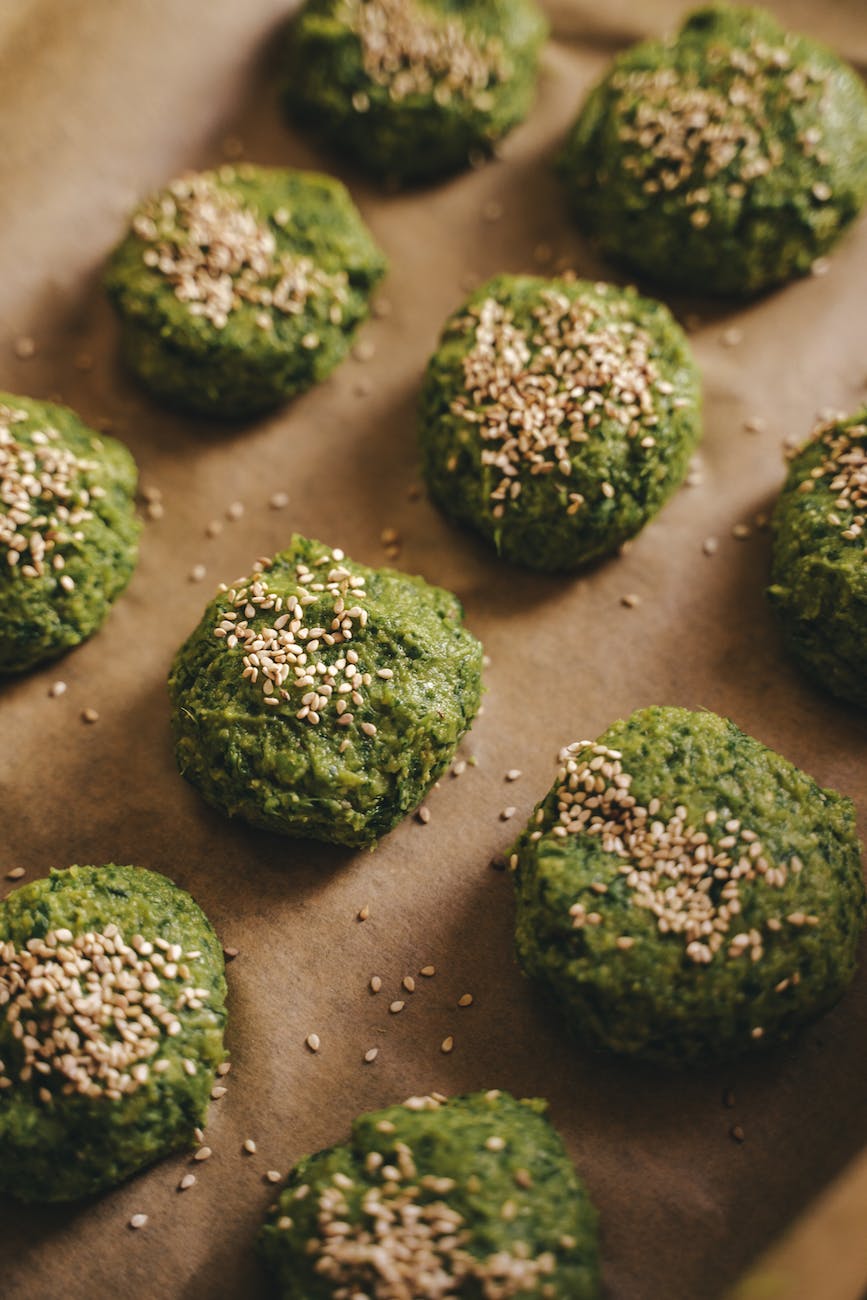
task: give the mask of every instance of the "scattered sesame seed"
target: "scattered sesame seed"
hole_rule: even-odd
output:
[[[242,1149],[245,1154],[255,1154],[257,1151],[257,1143],[251,1138],[247,1138],[243,1144]]]
[[[236,947],[224,946],[223,949],[224,958],[228,961],[234,960],[239,954],[240,950]]]
[[[463,1009],[472,1005],[474,1000],[473,995],[469,993],[464,993],[458,1000],[457,1005]]]
[[[500,815],[500,819],[504,821],[510,820],[515,814],[517,810],[515,806],[508,806],[501,811]]]
[[[814,260],[811,265],[811,273],[813,276],[820,277],[827,275],[831,268],[831,262],[830,258],[822,256]]]
[[[404,1000],[396,1000],[391,1002],[389,1009],[390,1013],[394,1014],[398,1014],[405,1008],[406,1004]]]
[[[641,602],[641,597],[634,593],[629,593],[621,596],[621,603],[624,607],[631,608],[636,608]]]
[[[430,821],[431,816],[429,808],[423,804],[422,806],[418,808],[415,815],[417,820],[422,824],[427,825]]]
[[[83,722],[87,724],[95,724],[99,719],[99,714],[95,708],[89,707],[83,709],[80,716]]]
[[[743,339],[743,331],[738,327],[732,326],[723,331],[720,337],[721,343],[727,347],[734,347],[739,345]]]
[[[375,994],[381,990],[382,986],[382,981],[381,977],[377,975],[373,975],[370,979],[369,984],[370,991]]]
[[[462,759],[458,759],[453,764],[450,771],[453,778],[458,778],[466,771],[467,765],[466,761]]]
[[[273,1170],[268,1170],[264,1176],[265,1181],[272,1184],[276,1184],[282,1181],[282,1176],[280,1172],[272,1169]]]
[[[24,360],[32,358],[35,354],[37,350],[35,341],[31,336],[22,335],[15,340],[13,346],[14,355],[19,359]]]
[[[274,510],[282,510],[289,504],[289,495],[284,491],[279,491],[272,494],[269,500],[269,507]]]
[[[232,1064],[228,1061],[222,1061],[217,1067],[216,1072],[219,1077],[224,1077],[230,1073],[232,1069]]]
[[[732,533],[733,537],[739,540],[745,540],[751,536],[751,529],[749,525],[745,523],[737,523],[732,528]]]
[[[426,978],[432,978],[436,973],[436,968],[433,964],[423,966],[420,970],[420,975]]]
[[[371,340],[361,340],[353,346],[352,353],[353,357],[358,361],[364,363],[372,360],[376,353],[376,346]]]
[[[307,1046],[312,1053],[318,1053],[321,1045],[321,1041],[317,1033],[310,1033],[305,1040]]]
[[[408,975],[403,978],[402,983],[403,988],[409,993],[413,993],[416,988],[416,984],[414,978]]]
[[[218,1100],[225,1096],[228,1090],[225,1086],[219,1085],[215,1085],[211,1090],[210,1097],[214,1100]]]
[[[366,1050],[363,1058],[365,1063],[369,1064],[374,1062],[376,1060],[379,1053],[379,1048],[373,1047]]]
[[[505,1149],[506,1143],[502,1137],[494,1135],[487,1138],[484,1145],[490,1151],[495,1152],[499,1152]]]
[[[215,519],[210,521],[206,527],[205,532],[207,537],[213,538],[219,535],[223,530],[223,522],[219,519]]]
[[[197,1179],[195,1175],[191,1173],[188,1173],[183,1176],[178,1185],[178,1191],[186,1191],[196,1184]]]
[[[190,581],[195,582],[202,582],[206,576],[207,571],[205,565],[201,564],[196,564],[191,570],[189,576]]]
[[[518,780],[522,775],[522,770],[520,769],[514,768],[507,771],[505,775],[506,782],[513,782]]]
[[[715,537],[707,537],[702,545],[703,553],[707,556],[712,556],[717,552],[719,543]]]
[[[48,695],[53,698],[57,698],[65,694],[67,687],[66,681],[58,680],[52,684],[48,691]]]
[[[744,428],[746,432],[757,434],[764,432],[767,427],[767,422],[763,417],[757,416],[750,416],[744,423]]]
[[[137,1213],[132,1216],[129,1221],[129,1227],[134,1230],[138,1230],[143,1228],[147,1225],[149,1215],[142,1213]]]
[[[26,873],[26,869],[19,866],[12,869],[6,873],[6,879],[11,880],[17,880],[22,878]]]
[[[736,1143],[741,1144],[745,1141],[745,1132],[741,1125],[733,1125],[730,1130],[730,1136]]]
[[[227,507],[226,516],[229,521],[237,521],[244,515],[245,509],[244,504],[240,501],[234,501]]]
[[[212,1149],[208,1146],[200,1146],[193,1156],[194,1161],[199,1162],[203,1162],[211,1158],[212,1154]]]
[[[371,311],[374,318],[381,319],[385,318],[391,315],[393,308],[391,301],[387,298],[382,296],[377,296],[373,301],[371,305]]]
[[[812,185],[811,190],[814,197],[821,202],[825,202],[831,199],[833,192],[830,185],[822,181],[818,181]]]
[[[452,1052],[454,1048],[454,1037],[449,1034],[442,1042],[440,1047],[441,1053],[448,1054]]]

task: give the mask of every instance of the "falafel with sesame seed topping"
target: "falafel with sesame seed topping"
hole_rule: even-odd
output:
[[[122,323],[122,352],[129,368],[153,395],[175,409],[217,418],[237,419],[268,410],[325,378],[346,355],[360,322],[367,316],[370,294],[385,272],[386,262],[344,186],[334,178],[310,172],[254,166],[246,163],[181,177],[151,197],[134,213],[128,232],[111,256],[105,275],[105,287]]]
[[[226,989],[221,948],[211,926],[191,897],[157,872],[112,864],[103,867],[73,866],[15,890],[0,903],[0,1191],[24,1201],[68,1201],[94,1194],[118,1183],[170,1152],[194,1145],[196,1128],[204,1123],[216,1071],[223,1059]]]
[[[72,410],[50,403],[0,392],[0,675],[19,673],[53,659],[90,637],[105,620],[114,601],[128,585],[137,561],[140,526],[135,513],[136,465],[129,451],[117,440],[88,428]]]
[[[797,662],[816,682],[841,698],[867,709],[867,406],[851,416],[820,423],[806,443],[792,456],[788,475],[772,517],[772,584],[767,593],[778,615],[787,647]]]
[[[298,1162],[260,1233],[260,1248],[281,1300],[345,1300],[360,1295],[376,1300],[401,1296],[440,1300],[456,1297],[480,1300],[596,1300],[601,1295],[595,1210],[556,1132],[545,1117],[545,1101],[518,1100],[503,1091],[493,1090],[454,1098],[416,1096],[386,1110],[362,1115],[353,1122],[351,1140]]]
[[[284,100],[289,116],[314,130],[358,166],[379,179],[401,183],[423,182],[465,167],[477,154],[482,156],[527,116],[534,96],[539,51],[547,34],[547,22],[533,0],[348,0],[308,0],[292,26],[287,56]]]
[[[714,713],[652,706],[614,724],[596,742],[580,741],[561,751],[558,777],[514,847],[511,863],[516,872],[518,957],[524,970],[555,1000],[578,1037],[592,1046],[670,1066],[703,1065],[783,1042],[839,1000],[854,975],[858,942],[865,920],[865,890],[853,806],[844,795],[820,788],[806,773]]]
[[[426,372],[420,403],[420,434],[425,478],[432,497],[445,514],[481,534],[504,559],[541,571],[572,571],[610,554],[648,522],[682,481],[701,432],[700,379],[685,336],[664,305],[610,284],[501,274],[479,287],[447,322]]]
[[[787,31],[763,9],[710,5],[690,14],[674,38],[644,41],[621,54],[584,103],[560,159],[559,168],[577,223],[611,259],[667,287],[717,295],[750,296],[809,272],[815,261],[833,246],[867,201],[867,91],[855,71],[820,43]]]
[[[371,845],[413,810],[452,760],[480,705],[482,646],[463,626],[463,610],[453,594],[395,570],[370,568],[347,559],[342,551],[296,535],[286,551],[258,561],[255,572],[218,591],[198,626],[177,653],[169,680],[177,761],[182,774],[214,806],[264,829],[352,846]]]

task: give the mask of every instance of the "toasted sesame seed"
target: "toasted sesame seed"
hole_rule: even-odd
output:
[[[202,1162],[208,1160],[212,1155],[212,1149],[206,1145],[200,1147],[194,1154],[193,1159],[197,1162]]]
[[[436,973],[436,967],[431,964],[423,966],[420,970],[420,975],[426,978],[433,977]]]
[[[320,1049],[321,1043],[319,1036],[315,1033],[309,1033],[305,1041],[307,1046],[312,1053],[318,1053]]]
[[[830,258],[822,256],[814,260],[811,265],[811,274],[817,277],[821,277],[827,274],[831,268],[831,262]]]
[[[282,510],[289,504],[289,495],[284,491],[279,491],[272,494],[269,500],[269,507],[274,510]]]
[[[234,960],[239,954],[240,950],[236,947],[224,946],[223,949],[224,958],[228,961]]]
[[[621,603],[624,607],[631,608],[636,608],[641,602],[641,597],[634,593],[629,593],[621,596]]]
[[[364,1062],[369,1064],[375,1061],[379,1053],[379,1048],[373,1047],[366,1050],[364,1054]]]
[[[370,914],[370,907],[366,904],[359,909],[357,915],[357,919],[359,922],[363,922],[369,918]]]
[[[745,1132],[741,1125],[733,1125],[730,1130],[730,1136],[736,1143],[740,1144],[744,1142],[745,1138]]]
[[[767,422],[763,417],[757,416],[750,416],[744,423],[744,428],[746,432],[758,434],[764,432],[767,427]]]
[[[232,1071],[232,1063],[228,1061],[222,1061],[217,1067],[216,1072],[219,1077],[225,1077]]]
[[[744,523],[737,523],[732,528],[732,533],[733,537],[739,540],[744,540],[750,537],[752,531],[749,525]]]
[[[724,330],[720,336],[720,340],[723,345],[727,347],[734,347],[739,345],[743,340],[743,332],[739,327],[731,326]]]
[[[394,1014],[398,1014],[405,1008],[406,1004],[404,1000],[396,1000],[391,1002],[389,1009],[390,1013]]]
[[[372,975],[369,982],[369,987],[372,993],[376,994],[382,989],[382,981],[381,977],[377,975]]]
[[[22,878],[26,873],[26,868],[18,866],[12,869],[6,873],[6,879],[11,880],[17,880]]]
[[[472,1005],[474,1000],[473,995],[469,993],[462,994],[458,1000],[457,1005],[463,1009]]]
[[[138,1213],[132,1216],[129,1221],[129,1227],[134,1230],[138,1230],[143,1228],[147,1225],[149,1218],[148,1214]]]
[[[441,1042],[440,1049],[443,1054],[448,1054],[452,1052],[454,1048],[454,1037],[450,1034]]]
[[[225,1096],[228,1090],[224,1085],[215,1085],[211,1090],[210,1097],[214,1100],[218,1100]]]
[[[215,519],[210,521],[206,527],[205,532],[207,537],[212,538],[218,536],[223,530],[223,520]]]
[[[146,509],[146,513],[149,519],[153,521],[157,521],[163,518],[165,513],[165,509],[163,503],[157,499],[148,503]]]
[[[414,993],[416,986],[415,980],[412,976],[408,975],[403,978],[402,983],[403,988],[410,993]]]
[[[279,1171],[271,1169],[266,1172],[264,1178],[268,1183],[275,1184],[282,1181],[282,1176]]]
[[[91,707],[87,707],[81,711],[81,720],[87,724],[95,724],[99,719],[99,714],[97,710]]]
[[[257,1143],[251,1138],[247,1138],[243,1144],[242,1149],[245,1154],[255,1154],[257,1151]]]

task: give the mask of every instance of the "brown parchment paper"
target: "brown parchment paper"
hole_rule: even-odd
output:
[[[558,1],[535,110],[494,164],[421,192],[385,197],[341,170],[281,121],[272,86],[285,0],[6,0],[0,7],[0,387],[67,400],[94,424],[107,420],[138,457],[144,486],[162,490],[165,516],[146,525],[138,573],[100,635],[56,665],[0,687],[0,874],[22,865],[30,878],[71,862],[129,861],[161,870],[192,892],[238,956],[230,965],[229,1094],[212,1106],[207,1164],[176,1156],[94,1203],[68,1208],[0,1208],[0,1294],[8,1300],[262,1296],[252,1241],[273,1192],[262,1176],[346,1135],[353,1114],[425,1091],[503,1086],[520,1095],[544,1094],[600,1210],[607,1289],[615,1300],[713,1300],[867,1141],[867,971],[839,1007],[787,1050],[744,1065],[679,1077],[601,1059],[573,1047],[521,978],[513,958],[511,881],[490,867],[552,779],[557,748],[651,702],[713,708],[859,802],[865,834],[867,719],[811,689],[786,661],[763,594],[769,557],[766,531],[735,541],[731,527],[767,510],[783,477],[782,439],[806,435],[820,407],[851,408],[866,396],[867,227],[856,228],[834,256],[829,274],[793,285],[736,313],[694,304],[693,339],[706,384],[703,484],[682,490],[624,556],[574,580],[539,578],[502,565],[409,492],[418,477],[413,413],[421,370],[444,318],[478,276],[531,269],[540,242],[588,276],[605,271],[567,222],[549,161],[579,101],[617,44],[672,23],[679,5],[622,0],[604,6]],[[405,822],[372,853],[354,854],[259,834],[211,812],[175,773],[163,681],[172,655],[213,589],[301,529],[371,564],[385,562],[379,533],[389,526],[403,538],[399,566],[456,590],[490,656],[485,709],[462,749],[477,762],[430,796],[431,823]],[[239,145],[254,162],[330,167],[346,177],[393,266],[382,292],[393,311],[364,328],[374,358],[348,361],[325,385],[268,419],[232,431],[176,418],[148,403],[118,370],[115,327],[95,277],[135,198],[184,168],[213,164]],[[867,55],[867,17],[861,0],[778,0],[772,7],[856,57]],[[387,1013],[402,976],[436,964],[398,1017]],[[204,530],[236,500],[246,511],[213,539]],[[12,345],[23,333],[36,339],[37,356],[19,361]],[[190,1167],[199,1181],[183,1195],[175,1187]],[[276,490],[290,493],[287,510],[268,509]],[[132,1213],[149,1215],[146,1230],[127,1229]],[[385,980],[378,998],[366,992],[372,972]],[[316,1057],[303,1044],[313,1030],[323,1043]],[[755,415],[767,422],[762,434],[743,430]],[[85,706],[99,710],[95,726],[79,720]],[[445,1034],[456,1037],[452,1056],[438,1051]],[[733,326],[743,335],[734,347],[720,340]],[[203,584],[188,579],[196,564],[208,568]],[[257,1140],[257,1155],[240,1154],[245,1137]],[[55,679],[68,683],[63,697],[48,697]]]

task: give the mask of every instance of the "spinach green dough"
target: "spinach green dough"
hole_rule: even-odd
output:
[[[674,39],[645,41],[622,53],[585,102],[560,160],[560,169],[578,225],[613,259],[668,286],[712,294],[748,296],[808,272],[856,216],[867,197],[867,91],[856,73],[834,54],[808,38],[788,32],[765,10],[714,5],[693,12]]]
[[[359,323],[367,315],[370,292],[385,272],[386,263],[342,183],[321,174],[243,165],[182,177],[146,201],[133,217],[129,231],[111,257],[104,280],[121,322],[125,361],[147,389],[176,409],[222,418],[238,418],[266,410],[326,377],[344,357]]]
[[[601,1295],[597,1255],[596,1214],[555,1130],[544,1117],[545,1101],[518,1101],[505,1092],[492,1091],[451,1099],[439,1096],[410,1098],[403,1104],[356,1118],[349,1143],[303,1159],[293,1170],[261,1234],[261,1247],[281,1300],[390,1300],[397,1296],[441,1300],[462,1296],[470,1300],[594,1300]]]
[[[482,154],[527,116],[533,99],[539,50],[547,34],[547,24],[533,0],[308,0],[293,27],[287,59],[285,100],[288,112],[301,123],[309,125],[354,162],[379,178],[416,183],[459,169],[477,152]]]
[[[138,473],[132,457],[122,444],[87,427],[74,412],[64,407],[0,392],[0,674],[18,673],[55,657],[89,637],[104,621],[114,600],[126,587],[135,568],[140,527],[133,508]]]
[[[69,1201],[106,1189],[174,1150],[192,1144],[196,1127],[204,1123],[217,1066],[222,1062],[226,990],[221,947],[207,919],[189,895],[158,873],[131,866],[73,866],[16,890],[0,903],[0,1191],[25,1201]]]
[[[510,863],[517,874],[517,949],[522,968],[551,994],[580,1038],[594,1046],[668,1065],[702,1065],[783,1041],[838,1000],[852,979],[865,912],[865,891],[852,801],[831,790],[822,790],[810,777],[720,716],[669,707],[651,707],[613,725],[595,742],[581,741],[561,751],[558,778],[515,846]]]
[[[372,569],[346,559],[343,552],[296,535],[287,549],[217,595],[175,659],[169,681],[177,759],[181,773],[215,806],[264,829],[349,845],[371,845],[416,806],[447,765],[480,706],[482,646],[463,626],[461,605],[451,593],[390,569]]]
[[[420,428],[424,472],[431,495],[446,514],[472,528],[492,543],[503,558],[542,571],[572,570],[610,553],[645,525],[682,481],[701,431],[700,381],[687,340],[665,306],[610,284],[501,274],[478,288],[447,323],[427,370],[421,397]]]
[[[772,518],[773,542],[772,583],[768,594],[779,616],[787,646],[800,665],[831,693],[867,708],[867,473],[867,406],[857,414],[819,425],[812,437],[792,458],[788,476]]]

